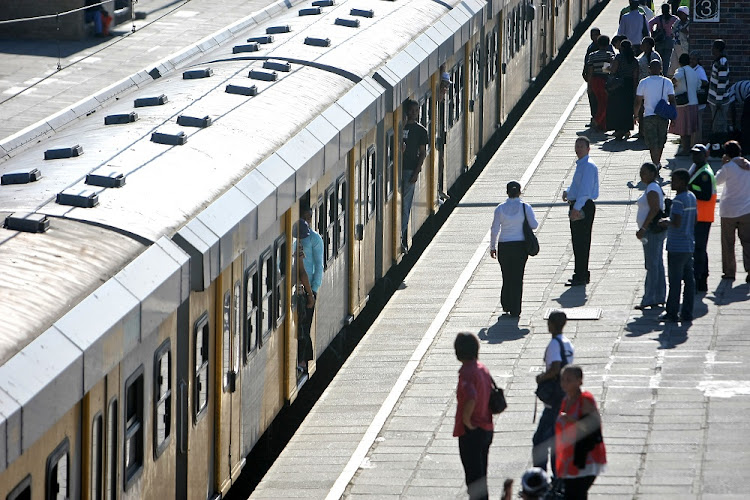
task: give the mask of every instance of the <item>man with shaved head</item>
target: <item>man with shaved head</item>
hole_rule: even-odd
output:
[[[666,142],[669,120],[656,114],[655,109],[660,100],[664,100],[675,106],[674,87],[670,79],[661,76],[662,66],[661,61],[652,61],[649,66],[650,75],[640,81],[637,88],[634,115],[637,121],[642,106],[643,108],[643,117],[641,121],[641,133],[650,152],[652,162],[660,168],[660,164],[664,146]]]

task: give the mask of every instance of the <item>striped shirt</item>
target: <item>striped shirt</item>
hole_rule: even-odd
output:
[[[670,224],[668,228],[666,248],[668,252],[687,253],[693,253],[695,245],[694,229],[696,218],[696,206],[697,204],[695,195],[689,191],[683,191],[675,196],[672,202],[671,211],[671,218],[679,214],[681,217],[680,227],[675,227]]]
[[[709,88],[708,103],[714,105],[720,105],[725,102],[731,102],[729,98],[731,97],[728,92],[729,72],[729,67],[727,58],[722,56],[713,61],[709,83]]]
[[[587,65],[593,67],[592,70],[594,76],[605,76],[609,74],[611,64],[614,59],[614,55],[608,51],[601,49],[590,54],[587,60]]]
[[[731,86],[729,92],[729,96],[730,102],[736,100],[740,102],[744,102],[746,100],[750,97],[750,80],[744,80],[737,82]]]

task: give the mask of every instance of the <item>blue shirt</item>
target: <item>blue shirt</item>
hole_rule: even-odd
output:
[[[576,160],[576,166],[572,182],[567,191],[567,198],[570,200],[575,200],[574,207],[577,210],[581,210],[586,202],[590,199],[593,200],[597,199],[599,194],[599,179],[597,166],[590,160],[588,155]]]
[[[322,238],[317,232],[310,230],[309,236],[300,240],[305,254],[303,264],[308,275],[313,292],[317,294],[322,283],[324,268],[324,246]]]
[[[668,227],[666,248],[668,252],[685,253],[693,253],[695,244],[694,229],[696,218],[696,197],[691,191],[686,191],[676,195],[673,200],[670,213],[672,217],[679,214],[681,217],[681,222],[679,227],[675,227],[670,224]]]

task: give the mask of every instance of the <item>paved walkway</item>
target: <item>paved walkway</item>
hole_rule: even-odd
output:
[[[159,61],[245,17],[261,10],[276,0],[140,0],[136,5],[135,11],[146,13],[146,19],[134,22],[136,31],[132,32],[133,23],[123,23],[112,29],[113,37],[61,42],[46,40],[0,40],[0,142],[5,138],[81,100],[118,81]],[[299,0],[287,2],[295,5]]]
[[[659,324],[656,311],[643,314],[632,309],[642,294],[644,274],[641,244],[635,237],[636,201],[644,188],[637,185],[639,167],[649,156],[642,142],[619,143],[600,135],[592,135],[592,159],[599,165],[601,185],[593,237],[590,286],[567,288],[563,284],[574,272],[566,206],[560,196],[572,177],[575,156],[572,148],[589,117],[588,104],[581,88],[580,65],[588,39],[580,42],[539,96],[445,224],[253,494],[251,498],[407,498],[411,497],[466,498],[456,439],[452,437],[458,364],[452,350],[457,331],[476,331],[482,340],[480,356],[506,391],[510,408],[498,418],[490,458],[490,497],[498,498],[505,478],[517,478],[529,466],[534,406],[534,375],[541,370],[543,351],[549,339],[543,314],[549,308],[600,307],[600,320],[570,320],[565,330],[576,346],[576,362],[585,367],[584,387],[594,393],[601,408],[609,466],[591,490],[591,498],[748,498],[743,472],[750,469],[750,424],[745,416],[750,408],[750,376],[743,367],[750,359],[750,341],[747,336],[750,288],[739,275],[737,282],[720,281],[719,222],[714,225],[709,243],[710,263],[709,293],[697,295],[693,324]],[[487,233],[495,204],[503,200],[506,181],[516,178],[525,182],[524,199],[534,206],[541,224],[538,233],[542,251],[527,263],[522,316],[518,322],[499,319],[500,269],[487,253]],[[620,4],[612,2],[595,22],[605,34],[614,32]],[[665,153],[670,168],[690,166],[683,160],[675,162],[676,144],[668,143]],[[571,102],[572,112],[556,134],[555,124]],[[553,142],[539,162],[534,158],[549,136]]]

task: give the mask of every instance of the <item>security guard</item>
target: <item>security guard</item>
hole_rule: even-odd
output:
[[[693,164],[689,170],[691,176],[688,188],[697,198],[697,217],[694,232],[695,238],[694,261],[694,273],[697,291],[707,291],[708,265],[707,245],[710,229],[713,222],[717,196],[716,183],[714,173],[707,161],[708,151],[707,147],[701,144],[696,144],[691,150]]]

